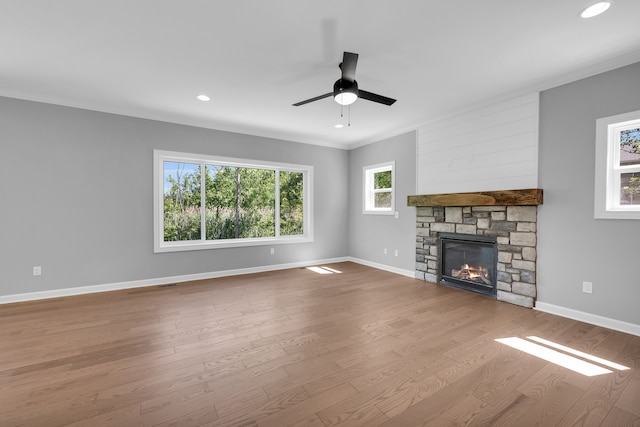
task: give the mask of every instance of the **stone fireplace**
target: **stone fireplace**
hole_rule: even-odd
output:
[[[533,307],[536,296],[536,283],[537,205],[542,204],[542,189],[536,189],[473,193],[463,193],[409,196],[408,201],[409,206],[416,206],[416,258],[415,277],[422,280],[451,286],[452,276],[461,275],[464,281],[471,273],[482,275],[484,279],[473,279],[480,287],[471,283],[471,288],[484,288],[480,282],[493,281],[489,286],[496,286],[492,292],[479,292],[503,301],[526,307]],[[442,253],[441,240],[449,238],[453,235],[468,235],[472,240],[489,241],[495,239],[497,256],[494,275],[469,271],[464,272],[465,267],[443,267],[440,257]]]

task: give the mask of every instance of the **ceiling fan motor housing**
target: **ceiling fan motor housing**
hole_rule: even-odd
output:
[[[354,93],[357,97],[358,93],[358,85],[356,81],[352,81],[340,79],[338,79],[334,84],[333,92],[335,97],[341,93],[347,92]]]

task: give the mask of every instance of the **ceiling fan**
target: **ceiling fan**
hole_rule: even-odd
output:
[[[341,105],[350,105],[360,98],[390,106],[397,100],[359,89],[355,77],[355,72],[359,54],[348,52],[344,52],[343,57],[343,61],[338,65],[342,72],[341,78],[334,83],[333,91],[319,96],[292,104],[294,106],[299,106],[332,96],[337,103]]]

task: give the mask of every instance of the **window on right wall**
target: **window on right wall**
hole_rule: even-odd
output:
[[[596,123],[596,164],[595,205],[594,212],[595,218],[612,219],[640,219],[640,110],[624,114],[598,119]]]
[[[395,207],[395,193],[394,189],[395,181],[394,161],[374,165],[363,167],[363,181],[364,185],[363,192],[363,214],[370,214],[393,215]]]

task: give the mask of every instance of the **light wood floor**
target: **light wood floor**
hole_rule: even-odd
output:
[[[351,263],[330,265],[341,273],[319,274],[304,268],[180,284],[173,287],[154,287],[0,306],[0,426],[8,426],[290,426],[436,426],[461,425],[514,426],[640,426],[640,338]],[[496,338],[537,336],[632,368],[594,377],[584,376],[496,342]]]

